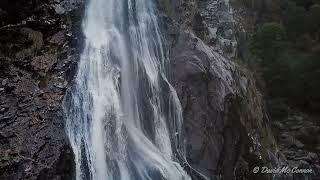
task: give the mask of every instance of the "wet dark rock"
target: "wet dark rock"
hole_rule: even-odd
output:
[[[48,72],[48,71],[52,69],[52,68],[57,62],[57,54],[44,54],[46,55],[34,57],[31,63],[31,67],[32,66],[34,71],[38,73],[39,75],[45,77]]]
[[[58,45],[62,45],[66,42],[67,38],[66,39],[67,32],[63,30],[61,31],[60,31],[53,35],[51,39],[50,38],[50,43],[56,44]]]
[[[29,47],[27,48],[22,48],[22,50],[17,52],[15,56],[18,59],[23,59],[29,56],[33,56],[42,48],[43,44],[43,36],[41,32],[35,31],[29,28],[21,28],[20,31],[20,33],[26,37],[29,44]]]
[[[291,167],[302,167],[310,169],[311,168],[314,172],[313,176],[316,176],[319,172],[318,168],[320,161],[319,157],[317,153],[319,153],[319,148],[318,150],[316,145],[320,143],[318,133],[319,135],[319,126],[314,119],[319,117],[315,116],[313,118],[305,114],[297,112],[292,111],[288,111],[288,116],[279,119],[278,112],[273,116],[276,117],[272,127],[274,128],[276,137],[278,143],[279,149],[284,155],[288,162]],[[303,178],[303,176],[299,177],[293,176],[296,178]],[[278,125],[281,124],[281,127]]]
[[[1,27],[4,23],[4,19],[6,18],[7,14],[8,13],[0,8],[0,25]]]
[[[80,19],[69,20],[82,9],[74,9],[70,8],[63,14],[56,14],[53,7],[58,1],[9,1],[5,0],[0,2],[0,92],[0,179],[64,179],[68,180],[72,178],[73,164],[73,154],[65,134],[62,103],[66,87],[73,78],[75,66],[79,58],[80,36],[77,42],[73,40],[80,31]],[[69,32],[74,32],[75,36],[67,38]],[[3,10],[8,16],[2,15]]]

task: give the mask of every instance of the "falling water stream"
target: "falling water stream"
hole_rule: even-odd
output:
[[[167,66],[168,61],[157,19],[156,3],[152,0],[89,0],[83,22],[83,30],[85,37],[85,46],[81,56],[75,81],[65,98],[66,131],[75,155],[75,180],[191,180],[180,164],[184,153],[184,144],[182,136],[182,116],[180,104],[175,91],[167,79],[168,70]]]

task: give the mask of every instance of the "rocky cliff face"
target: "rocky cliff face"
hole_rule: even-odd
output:
[[[165,20],[171,48],[170,52],[175,80],[175,85],[184,110],[184,114],[187,148],[187,159],[192,167],[198,172],[209,178],[236,179],[272,179],[271,175],[256,173],[251,172],[255,166],[274,168],[286,166],[304,168],[313,168],[313,174],[302,175],[286,174],[274,174],[273,176],[280,179],[303,178],[309,178],[317,176],[319,158],[315,153],[302,150],[304,145],[300,143],[300,149],[293,148],[297,146],[296,132],[288,131],[284,128],[286,121],[277,122],[269,117],[263,96],[256,87],[257,79],[248,66],[248,62],[252,59],[247,53],[245,36],[250,35],[251,30],[254,26],[253,19],[240,13],[238,9],[234,10],[228,1],[222,0],[211,0],[201,1],[193,0],[167,1],[163,0],[162,8],[166,13]],[[298,129],[304,129],[304,125],[297,127],[299,123],[289,122]],[[317,127],[310,125],[315,133]],[[282,138],[279,141],[279,133]],[[283,131],[279,130],[280,125]],[[291,153],[291,157],[286,155]],[[276,123],[278,127],[274,128]]]
[[[199,1],[179,2],[177,7],[176,14],[171,15],[172,21],[168,29],[172,41],[171,60],[175,74],[176,86],[184,111],[187,145],[187,157],[190,165],[202,174],[209,178],[234,179],[236,175],[239,179],[246,179],[254,177],[250,170],[255,166],[268,165],[273,166],[279,162],[278,158],[274,158],[276,145],[267,121],[267,117],[265,113],[261,94],[256,90],[254,78],[246,69],[237,62],[237,39],[236,34],[237,30],[230,5],[225,1],[217,0]],[[180,17],[179,13],[186,15]]]
[[[0,179],[71,179],[73,156],[66,139],[64,131],[62,104],[66,88],[72,79],[81,46],[79,24],[81,7],[70,4],[59,3],[59,1],[9,1],[5,0],[0,2],[0,126]]]

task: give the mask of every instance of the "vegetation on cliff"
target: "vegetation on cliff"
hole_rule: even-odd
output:
[[[261,68],[262,76],[265,82],[268,96],[272,98],[278,98],[283,99],[286,103],[304,110],[315,112],[320,109],[320,79],[318,78],[320,74],[320,0],[314,0],[260,0],[256,1],[252,0],[241,0],[248,8],[256,13],[257,17],[257,26],[255,34],[251,41],[251,51],[260,59],[259,64]]]

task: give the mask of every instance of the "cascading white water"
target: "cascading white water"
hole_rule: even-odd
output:
[[[74,85],[65,97],[66,130],[75,155],[76,175],[77,180],[191,180],[178,161],[184,153],[184,147],[181,133],[182,117],[180,103],[174,89],[170,84],[166,77],[168,59],[165,52],[155,10],[155,2],[151,0],[89,0],[83,25],[85,40],[85,47],[82,53]]]

